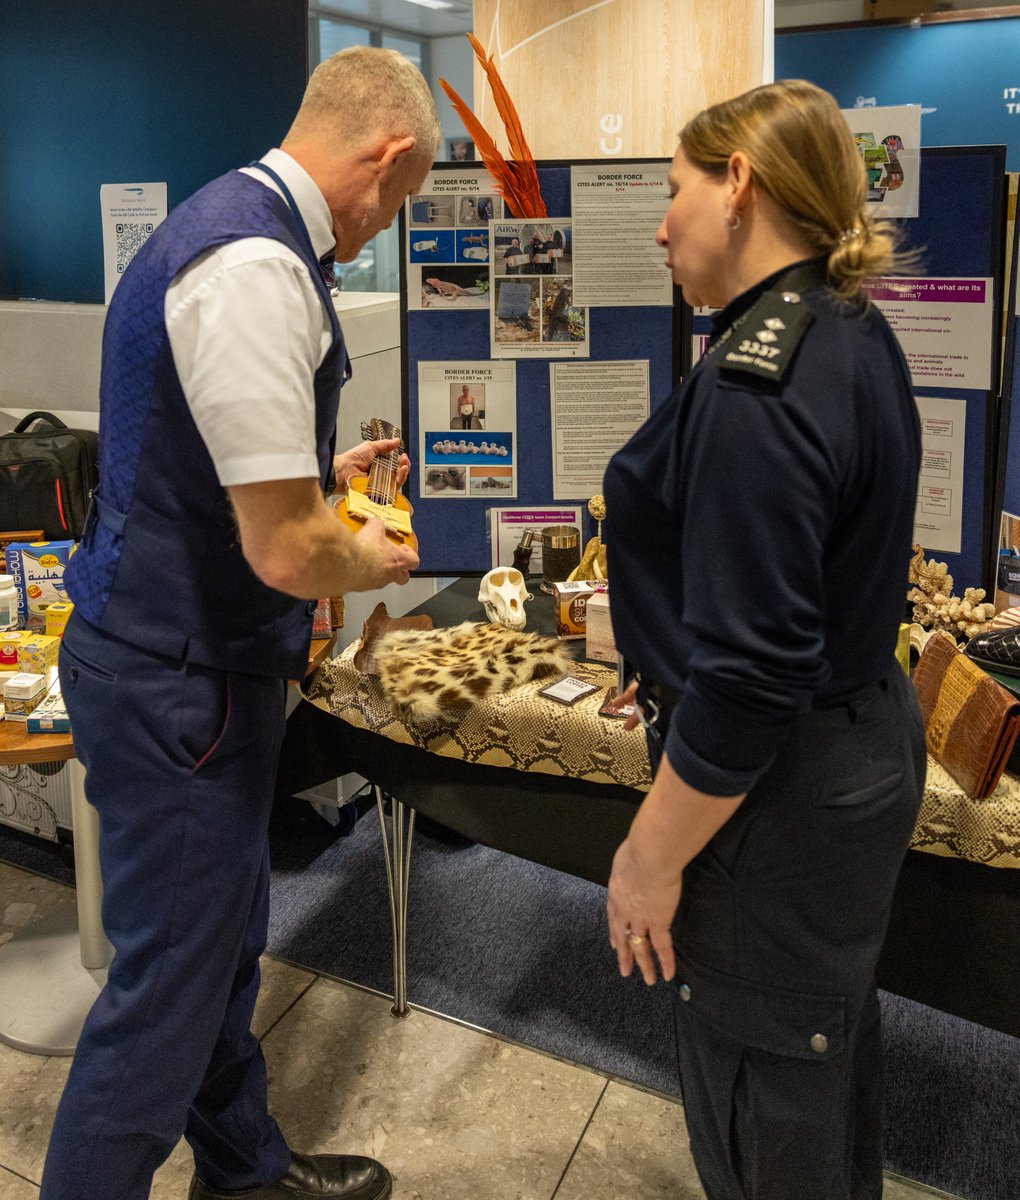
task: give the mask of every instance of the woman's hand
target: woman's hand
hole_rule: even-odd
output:
[[[657,873],[642,861],[633,837],[629,836],[616,851],[609,881],[607,906],[610,944],[616,952],[621,975],[627,978],[636,962],[646,984],[650,986],[656,982],[656,958],[664,980],[671,980],[675,972],[675,958],[670,929],[681,894],[681,872]]]
[[[617,710],[628,707],[633,707],[635,711],[626,716],[623,727],[626,732],[634,729],[639,722],[639,716],[637,710],[636,694],[638,685],[636,680],[631,682],[623,693],[615,696],[606,703],[606,708]]]
[[[351,478],[360,475],[367,475],[376,457],[391,452],[399,447],[400,443],[399,439],[382,439],[373,441],[366,440],[353,448],[334,456],[334,467],[337,483],[337,493],[345,494]],[[410,469],[410,460],[406,454],[400,454],[396,475],[396,484],[398,491],[406,479]]]

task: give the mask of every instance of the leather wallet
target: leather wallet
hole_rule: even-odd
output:
[[[960,650],[948,635],[937,632],[928,637],[912,677],[924,722],[928,752],[940,763],[966,793],[975,798],[987,798],[996,787],[1020,730],[1020,701],[1001,686]]]

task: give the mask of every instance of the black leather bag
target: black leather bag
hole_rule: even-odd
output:
[[[47,412],[33,412],[24,417],[13,431],[0,437],[0,531],[41,529],[45,540],[78,540],[81,535],[91,495],[98,478],[98,436],[95,431],[70,429],[60,420]]]

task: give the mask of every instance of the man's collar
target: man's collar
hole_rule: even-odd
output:
[[[261,161],[278,173],[290,189],[306,227],[316,257],[321,258],[334,250],[335,240],[331,213],[324,197],[311,176],[290,154],[278,148],[273,148],[263,155]],[[273,183],[260,172],[252,173],[268,186],[274,187]]]

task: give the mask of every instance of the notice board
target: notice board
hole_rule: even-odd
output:
[[[423,194],[411,198],[401,215],[402,273],[402,437],[413,461],[408,486],[423,575],[481,574],[492,567],[491,512],[500,506],[535,511],[537,528],[545,511],[578,505],[582,513],[581,543],[596,531],[584,508],[589,497],[602,491],[600,472],[565,496],[570,459],[553,414],[573,411],[564,398],[584,390],[594,426],[623,402],[619,397],[646,389],[649,411],[667,399],[683,370],[685,310],[650,231],[614,230],[598,262],[625,263],[631,233],[657,257],[666,303],[572,304],[578,286],[600,288],[605,280],[585,280],[574,234],[579,213],[572,213],[572,170],[618,173],[621,178],[668,173],[669,159],[635,159],[622,162],[539,162],[538,177],[548,216],[526,225],[505,210],[484,170],[458,163],[436,164]],[[475,171],[481,182],[472,194],[461,190],[464,171]],[[591,457],[595,460],[608,449],[603,429]],[[572,431],[584,442],[584,429]],[[669,201],[663,192],[662,215]]]

